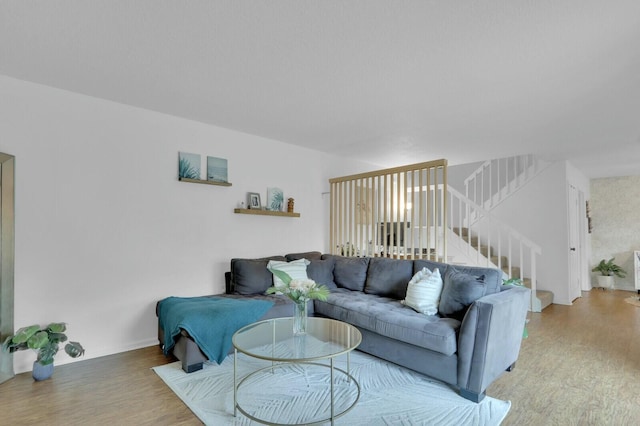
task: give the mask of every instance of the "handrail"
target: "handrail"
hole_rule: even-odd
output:
[[[466,197],[471,200],[489,210],[495,207],[521,188],[544,168],[545,164],[532,154],[528,154],[495,159],[487,160],[466,178],[464,182]]]

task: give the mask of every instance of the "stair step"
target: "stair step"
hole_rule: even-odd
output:
[[[504,273],[511,277],[520,277],[521,275],[521,268],[513,265],[509,271],[508,262],[506,259],[503,259],[502,264],[502,268],[501,268]],[[492,258],[492,262],[497,265],[497,256],[496,259]]]
[[[549,291],[543,290],[536,290],[536,296],[540,301],[541,306],[541,310],[543,310],[547,307],[553,303],[553,293]]]

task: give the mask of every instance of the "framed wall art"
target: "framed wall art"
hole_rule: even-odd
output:
[[[282,211],[284,203],[283,191],[279,188],[272,187],[267,189],[267,202],[266,206],[268,210],[275,211]]]
[[[249,192],[248,194],[247,192],[247,203],[248,209],[260,209],[262,208],[261,203],[260,194],[258,193]]]
[[[217,182],[228,182],[228,164],[227,159],[220,158],[216,157],[208,156],[207,159],[207,180]]]
[[[196,179],[200,179],[201,168],[200,163],[200,155],[191,153],[179,152],[179,178]]]

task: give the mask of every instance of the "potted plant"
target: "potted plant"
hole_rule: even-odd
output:
[[[53,373],[53,366],[54,358],[59,349],[59,344],[68,340],[65,333],[66,329],[66,323],[52,323],[44,328],[38,325],[33,325],[21,328],[13,335],[6,338],[1,349],[12,352],[28,349],[34,349],[37,353],[37,358],[33,365],[33,378],[37,381],[48,379]],[[77,358],[84,354],[84,349],[79,342],[70,342],[65,345],[64,349],[67,354],[73,358]]]
[[[597,266],[592,269],[592,272],[600,272],[600,274],[597,278],[599,287],[604,288],[613,288],[614,284],[614,276],[617,276],[623,278],[626,276],[626,271],[624,270],[618,265],[614,263],[615,258],[612,258],[607,261],[604,259],[601,260]]]

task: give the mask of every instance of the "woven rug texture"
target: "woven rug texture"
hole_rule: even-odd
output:
[[[460,397],[454,389],[447,385],[425,376],[355,350],[351,353],[350,372],[360,385],[361,393],[355,406],[343,416],[335,420],[335,425],[408,425],[499,425],[508,413],[511,403],[486,396],[482,403],[477,404]],[[284,364],[274,370],[268,369],[254,375],[243,384],[238,392],[238,401],[243,408],[254,416],[275,423],[300,424],[327,418],[330,411],[329,368],[315,365]],[[204,424],[213,426],[234,425],[258,425],[239,412],[233,416],[233,355],[229,355],[220,365],[207,363],[201,371],[187,374],[182,371],[180,362],[154,367],[154,371],[185,403]],[[337,412],[344,410],[357,398],[357,386],[337,370],[334,375],[334,407]],[[270,362],[259,360],[240,354],[237,372],[239,379],[262,368],[271,366]],[[333,361],[336,368],[347,370],[346,355],[342,355]]]

